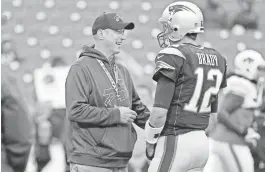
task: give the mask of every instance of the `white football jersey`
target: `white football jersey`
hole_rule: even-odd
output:
[[[244,98],[244,101],[242,105],[242,108],[249,109],[253,109],[258,108],[262,105],[262,101],[263,91],[264,87],[263,84],[256,84],[245,78],[238,76],[232,76],[227,79],[227,86],[224,90],[224,94],[228,93],[232,93],[240,96]]]

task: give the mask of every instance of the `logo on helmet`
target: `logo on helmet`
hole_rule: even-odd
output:
[[[174,6],[170,6],[169,9],[169,13],[172,13],[172,15],[176,13],[177,12],[182,11],[186,11],[184,10],[192,12],[195,14],[196,14],[192,9],[186,6],[182,5],[172,5]]]
[[[167,9],[169,9],[170,18],[169,16],[169,21],[173,20],[172,19],[172,17],[176,12],[183,11],[189,11],[194,13],[195,14],[196,14],[192,9],[186,6],[182,5],[174,5],[172,6],[171,6]]]
[[[249,58],[244,59],[244,62],[251,64],[254,60],[252,58],[248,57]]]

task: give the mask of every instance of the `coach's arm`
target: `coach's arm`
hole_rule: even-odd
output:
[[[66,107],[67,113],[69,120],[74,121],[80,123],[85,123],[93,125],[102,126],[108,126],[120,123],[120,112],[118,108],[102,108],[91,106],[88,102],[89,88],[90,84],[88,78],[85,74],[82,68],[78,65],[73,65],[71,67],[66,80],[65,87],[66,103]]]
[[[146,105],[144,104],[143,103],[140,98],[133,85],[132,98],[132,110],[136,112],[137,113],[136,120],[135,118],[134,123],[138,126],[143,129],[145,128],[145,124],[150,116],[150,112]]]

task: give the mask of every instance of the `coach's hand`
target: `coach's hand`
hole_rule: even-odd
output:
[[[150,160],[152,160],[153,159],[155,154],[156,144],[151,144],[147,142],[146,143],[146,157]]]
[[[126,107],[119,107],[120,113],[120,122],[123,124],[131,124],[134,120],[136,118],[137,114],[136,112]]]

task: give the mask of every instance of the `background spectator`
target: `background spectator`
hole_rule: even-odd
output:
[[[237,0],[240,8],[240,10],[236,15],[233,21],[232,22],[232,26],[239,25],[243,26],[244,28],[248,30],[251,29],[258,29],[259,25],[259,16],[253,9],[254,4],[255,6],[255,1],[253,0]]]
[[[228,17],[227,12],[221,4],[221,1],[215,0],[207,0],[207,4],[205,9],[204,9],[205,27],[208,28],[222,28],[224,29],[228,27]]]
[[[11,172],[15,171],[22,172],[25,170],[27,164],[28,158],[30,152],[32,140],[32,125],[29,119],[29,114],[24,98],[21,94],[21,90],[17,87],[19,86],[15,79],[10,74],[9,70],[6,66],[2,65],[1,86],[1,171],[6,172]]]

